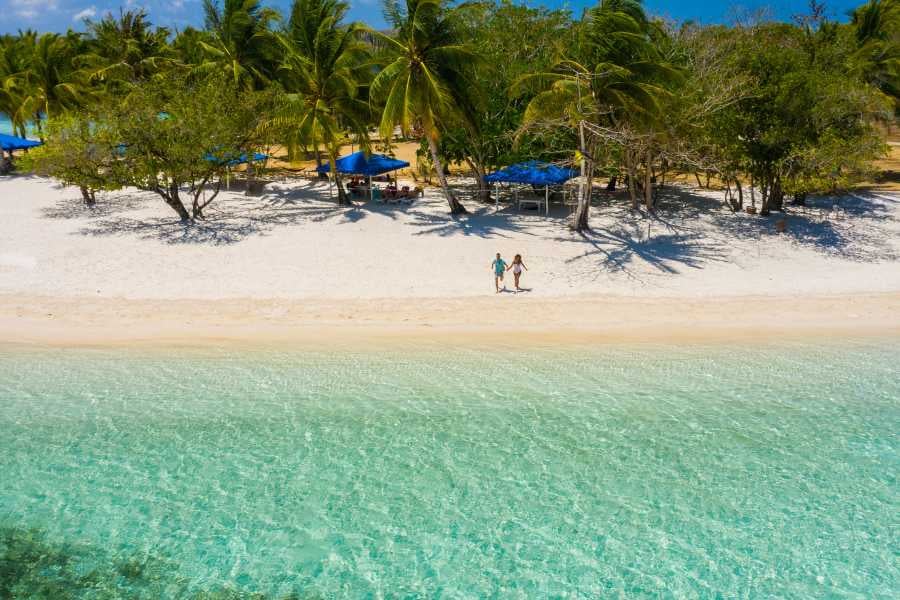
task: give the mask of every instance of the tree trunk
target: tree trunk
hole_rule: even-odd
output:
[[[700,187],[702,187],[702,183],[698,172],[694,172],[695,178],[697,182],[697,186]]]
[[[769,206],[770,210],[781,211],[783,210],[783,205],[784,195],[781,183],[780,175],[775,175],[772,182],[769,195]]]
[[[179,194],[179,187],[177,183],[174,183],[168,186],[168,189],[164,189],[157,187],[155,190],[164,200],[178,215],[183,222],[187,222],[191,220],[190,215],[181,200]]]
[[[750,185],[751,203],[751,207],[755,210],[756,206],[756,202],[755,183],[753,174],[751,172],[750,179]]]
[[[438,149],[435,139],[430,135],[426,135],[435,171],[438,177],[441,186],[449,205],[451,215],[464,214],[468,212],[465,208],[452,193],[449,188],[443,168],[442,164],[438,155]]]
[[[738,195],[738,203],[737,210],[743,210],[743,192],[741,183],[738,177],[735,177],[735,184],[737,189]]]
[[[770,213],[769,201],[770,197],[771,183],[770,176],[767,174],[764,178],[761,188],[762,200],[761,208],[759,212],[760,216],[768,216]]]
[[[645,206],[648,213],[653,211],[654,207],[653,198],[652,169],[652,161],[653,159],[651,151],[647,150],[644,179],[644,194]]]
[[[636,187],[637,180],[636,179],[630,151],[626,150],[624,154],[625,163],[627,178],[628,180],[627,185],[631,202],[631,209],[636,210],[638,206],[638,199]]]
[[[576,208],[571,225],[572,229],[579,232],[583,232],[589,229],[589,220],[592,191],[593,162],[591,159],[594,155],[586,149],[583,121],[579,125],[579,151],[581,155],[581,163],[580,172],[582,179],[579,185],[579,193]]]
[[[96,204],[95,195],[93,191],[84,186],[80,186],[80,189],[85,206],[91,207]]]
[[[193,219],[204,219],[203,211],[207,206],[213,202],[220,192],[222,183],[221,178],[219,178],[216,183],[215,188],[211,196],[207,199],[204,198],[204,202],[200,204],[200,197],[203,193],[208,180],[203,181],[198,189],[194,193],[191,213]]]
[[[486,169],[481,165],[479,161],[466,157],[465,160],[474,173],[478,189],[478,200],[482,202],[489,202],[491,198],[490,188],[485,180],[486,174]]]
[[[342,182],[342,179],[336,165],[336,156],[330,150],[328,155],[329,161],[329,167],[332,179],[333,182],[337,190],[338,197],[337,202],[339,206],[354,206],[354,204],[347,194]]]
[[[584,157],[585,170],[584,179],[575,212],[573,216],[572,227],[575,231],[582,232],[590,230],[589,222],[590,210],[592,195],[594,166],[593,161],[588,158],[586,153],[582,153]]]

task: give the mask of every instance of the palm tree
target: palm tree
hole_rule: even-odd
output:
[[[360,97],[360,86],[365,70],[364,60],[368,54],[359,34],[367,30],[363,25],[355,23],[347,25],[341,24],[349,6],[340,0],[295,0],[286,30],[277,36],[285,57],[278,71],[279,79],[286,91],[282,105],[273,121],[274,125],[286,128],[289,133],[289,149],[299,144],[312,146],[318,158],[320,145],[324,145],[328,156],[331,173],[338,190],[338,203],[349,203],[335,166],[337,152],[346,131],[353,133],[367,146],[368,138],[366,127],[369,114],[369,104]]]
[[[127,10],[121,11],[117,19],[109,13],[98,21],[86,20],[87,29],[89,37],[88,44],[90,50],[79,58],[79,62],[83,64],[90,73],[91,79],[100,80],[108,83],[121,82],[131,83],[145,80],[164,66],[172,62],[172,53],[168,44],[169,30],[163,27],[153,28],[144,9],[135,11]]]
[[[466,83],[469,68],[478,56],[463,42],[452,12],[448,10],[441,0],[406,0],[403,6],[396,0],[386,2],[385,11],[394,28],[394,35],[375,32],[376,41],[383,47],[386,65],[373,80],[371,90],[372,99],[384,101],[379,130],[383,140],[389,140],[397,125],[406,136],[414,131],[427,140],[434,167],[452,214],[468,212],[449,189],[437,145],[441,130],[447,121],[461,117],[459,107],[467,102]]]
[[[858,47],[851,57],[851,68],[892,99],[896,110],[900,109],[900,0],[869,0],[868,2],[852,11],[851,15]]]
[[[605,0],[589,12],[581,44],[575,56],[561,60],[551,71],[524,76],[514,84],[511,93],[517,95],[538,91],[526,108],[522,126],[523,130],[539,123],[565,121],[579,130],[581,140],[579,150],[585,165],[585,182],[572,223],[574,229],[581,231],[589,228],[588,220],[596,149],[585,143],[583,122],[616,129],[626,123],[635,124],[642,120],[652,120],[658,111],[659,100],[668,93],[660,83],[676,71],[662,60],[651,41],[649,30],[651,26],[637,0]],[[633,163],[638,159],[625,148],[626,169],[633,175]],[[635,203],[634,185],[629,186]]]
[[[20,32],[18,36],[0,36],[0,114],[5,114],[11,121],[14,133],[24,136],[28,119],[22,120],[20,108],[24,91],[24,82],[23,78],[28,69],[31,53],[37,33],[30,31]]]
[[[76,69],[73,64],[79,50],[80,40],[77,34],[61,35],[53,33],[47,33],[36,37],[27,38],[34,44],[28,50],[28,64],[25,70],[12,76],[19,91],[19,102],[13,117],[18,122],[34,121],[41,138],[41,118],[48,118],[57,113],[84,103],[92,94],[82,72]]]
[[[260,0],[225,0],[222,6],[215,0],[204,0],[205,24],[211,37],[209,41],[202,40],[198,42],[206,54],[206,59],[195,69],[201,73],[222,69],[237,86],[244,89],[257,89],[269,81],[273,64],[270,23],[278,18],[278,13],[272,9],[262,7]]]

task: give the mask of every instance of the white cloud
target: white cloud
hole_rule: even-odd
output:
[[[20,17],[27,19],[31,19],[42,13],[56,10],[57,6],[56,0],[12,0],[11,5],[15,14]]]
[[[83,19],[95,17],[97,13],[96,7],[92,6],[87,7],[76,13],[72,17],[73,21],[79,22],[83,20]]]

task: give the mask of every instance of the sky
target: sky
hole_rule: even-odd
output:
[[[34,29],[40,31],[64,31],[70,28],[82,30],[84,18],[98,17],[109,12],[117,14],[120,7],[145,8],[154,23],[178,30],[188,25],[202,25],[202,0],[148,0],[144,2],[132,0],[0,0],[0,33],[13,33],[20,29]],[[645,0],[645,5],[650,13],[678,21],[693,20],[705,23],[731,23],[737,13],[764,7],[776,18],[786,20],[797,14],[805,13],[809,0]],[[365,22],[375,27],[384,27],[380,0],[351,0],[350,19]],[[577,14],[585,7],[593,5],[596,0],[528,0],[530,5],[543,5],[554,8],[568,8]],[[825,0],[830,18],[844,20],[848,10],[864,2],[864,0]],[[262,0],[267,4],[286,12],[291,0]]]

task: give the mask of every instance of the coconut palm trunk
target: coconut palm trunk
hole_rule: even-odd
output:
[[[451,214],[465,214],[469,211],[460,203],[450,189],[443,168],[442,162],[439,157],[437,145],[434,137],[429,135],[427,139],[435,171],[438,177],[443,192],[448,202]]]
[[[582,232],[590,230],[589,221],[593,182],[592,174],[593,174],[593,162],[585,158],[587,170],[584,179],[582,192],[579,196],[575,213],[573,217],[572,227],[575,231]]]
[[[652,166],[653,158],[652,151],[648,149],[646,157],[646,160],[644,176],[644,193],[645,207],[648,213],[654,210],[653,199]]]
[[[342,179],[336,165],[336,158],[333,152],[329,152],[329,164],[332,180],[337,190],[338,198],[338,205],[343,206],[352,206],[353,204],[347,195],[342,183]]]
[[[590,209],[592,194],[592,177],[594,168],[594,164],[592,160],[594,149],[588,150],[585,143],[584,122],[579,122],[579,151],[582,157],[582,164],[581,173],[582,179],[579,190],[579,195],[575,213],[573,216],[572,227],[575,231],[582,232],[590,230],[589,223]]]

